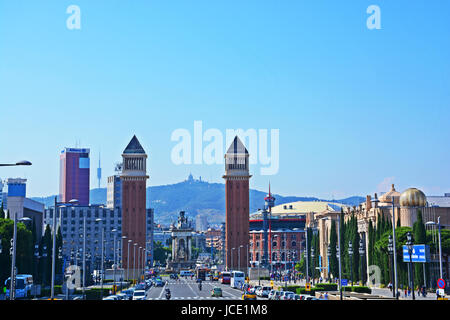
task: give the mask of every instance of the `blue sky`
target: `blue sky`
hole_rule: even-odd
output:
[[[450,151],[448,147],[450,111],[450,1],[382,1],[378,0],[332,1],[132,1],[74,0],[22,1],[0,0],[0,163],[26,159],[34,162],[32,167],[1,168],[0,177],[28,177],[28,196],[57,194],[59,182],[59,152],[64,147],[80,146],[91,148],[91,186],[95,188],[98,154],[101,150],[104,186],[128,141],[136,134],[149,155],[149,185],[169,184],[185,179],[190,172],[208,181],[222,182],[223,165],[176,165],[171,162],[171,150],[177,144],[169,139],[175,129],[184,128],[193,133],[194,120],[202,120],[204,128],[231,129],[280,129],[280,168],[277,175],[261,177],[258,164],[252,167],[251,187],[262,190],[271,181],[273,191],[278,194],[335,198],[386,191],[391,182],[401,191],[409,187],[421,187],[427,194],[439,195],[450,191]],[[66,8],[73,3],[81,8],[81,30],[68,30]],[[381,30],[368,30],[366,8],[374,3],[381,8]]]

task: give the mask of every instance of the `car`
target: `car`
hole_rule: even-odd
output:
[[[268,298],[269,293],[272,289],[271,287],[267,286],[262,286],[264,287],[259,287],[256,291],[257,295],[261,297],[265,297]]]
[[[202,279],[198,278],[196,279],[196,283],[202,282]]]
[[[260,295],[260,291],[262,288],[262,286],[256,286],[254,288],[255,292],[259,297]]]
[[[211,291],[211,296],[214,297],[220,297],[224,296],[222,294],[222,289],[218,287],[214,287]]]
[[[135,288],[137,290],[145,290],[145,284],[141,283],[140,283],[136,285]]]
[[[285,295],[285,300],[294,300],[294,295],[296,295],[292,292],[290,292]]]
[[[212,281],[218,281],[219,280],[219,276],[217,275],[215,275],[212,277]]]
[[[138,290],[134,291],[132,300],[145,300],[146,293],[145,290]]]
[[[126,300],[132,300],[134,290],[132,289],[126,289],[128,290],[124,290],[120,293],[122,293],[126,295]]]
[[[312,296],[308,296],[304,299],[307,300],[320,300],[317,298]]]
[[[280,295],[279,301],[280,300],[289,300],[289,296],[290,294],[294,294],[293,292],[289,291],[282,291]]]
[[[112,295],[108,296],[102,299],[105,300],[119,300],[119,298],[115,295]]]
[[[300,295],[299,294],[295,294],[292,300],[302,300]]]
[[[156,279],[155,282],[155,286],[158,287],[162,287],[164,286],[164,282],[160,279]]]
[[[269,292],[269,300],[280,300],[280,298],[281,292],[276,290],[272,290],[270,294]]]
[[[255,293],[244,292],[242,296],[242,300],[257,300],[257,297]]]
[[[117,294],[117,296],[119,299],[120,300],[128,300],[128,297],[125,293],[121,292]]]

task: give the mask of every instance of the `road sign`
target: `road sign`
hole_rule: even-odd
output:
[[[438,289],[438,294],[442,297],[446,296],[445,295],[445,290],[443,289]]]
[[[311,291],[311,287],[310,283],[306,283],[305,287],[305,291]]]
[[[274,285],[274,283],[272,279],[270,282],[271,287],[275,286]]]
[[[443,289],[445,288],[446,284],[444,279],[441,278],[437,280],[437,284],[438,288]]]
[[[348,286],[348,279],[342,279],[341,282],[341,286]]]
[[[422,262],[420,263],[429,262],[430,260],[430,250],[428,245],[415,245],[413,246],[412,255],[412,262]],[[410,262],[410,260],[408,248],[405,244],[403,247],[403,262]]]

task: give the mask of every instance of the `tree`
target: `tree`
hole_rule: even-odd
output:
[[[0,218],[5,218],[4,205],[3,201],[0,208]]]
[[[18,273],[31,273],[32,269],[32,257],[33,257],[31,249],[32,237],[31,231],[26,228],[25,224],[21,223],[17,223],[16,262]],[[0,218],[0,236],[2,248],[2,252],[0,255],[0,282],[4,283],[6,279],[10,276],[11,268],[11,260],[10,251],[11,245],[10,241],[13,237],[14,223],[11,219]]]
[[[413,225],[413,229],[414,243],[417,244],[426,244],[426,233],[425,224],[424,224],[421,210],[419,209],[417,213],[417,219],[416,221]],[[424,279],[423,272],[424,264],[420,263],[415,263],[415,284],[418,285],[427,285],[424,283]]]
[[[331,224],[330,237],[329,248],[330,246],[330,255],[331,253],[329,264],[330,262],[330,273],[334,276],[332,277],[337,278],[339,273],[338,274],[339,270],[338,262],[336,254],[337,252],[336,248],[337,244],[337,237],[336,224],[335,220],[332,220]]]

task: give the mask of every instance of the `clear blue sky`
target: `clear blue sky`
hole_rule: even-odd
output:
[[[0,163],[26,159],[32,161],[33,167],[0,168],[0,178],[28,177],[28,196],[57,194],[59,182],[59,152],[64,147],[73,147],[78,140],[83,147],[91,148],[91,187],[95,187],[98,152],[102,154],[103,186],[129,140],[136,134],[149,155],[149,185],[169,184],[185,179],[190,172],[209,181],[222,182],[223,165],[173,165],[170,155],[175,143],[169,139],[176,128],[187,128],[192,134],[194,120],[202,120],[204,129],[280,129],[280,170],[276,176],[261,176],[257,165],[252,167],[251,187],[263,190],[271,180],[273,192],[285,195],[332,197],[337,198],[383,191],[394,181],[399,191],[415,186],[434,196],[450,191],[450,41],[450,0],[433,0],[275,1],[152,1],[74,0],[22,1],[0,0]],[[371,3],[381,7],[381,30],[368,30],[366,9]],[[81,8],[81,30],[68,30],[66,8],[73,3]]]

